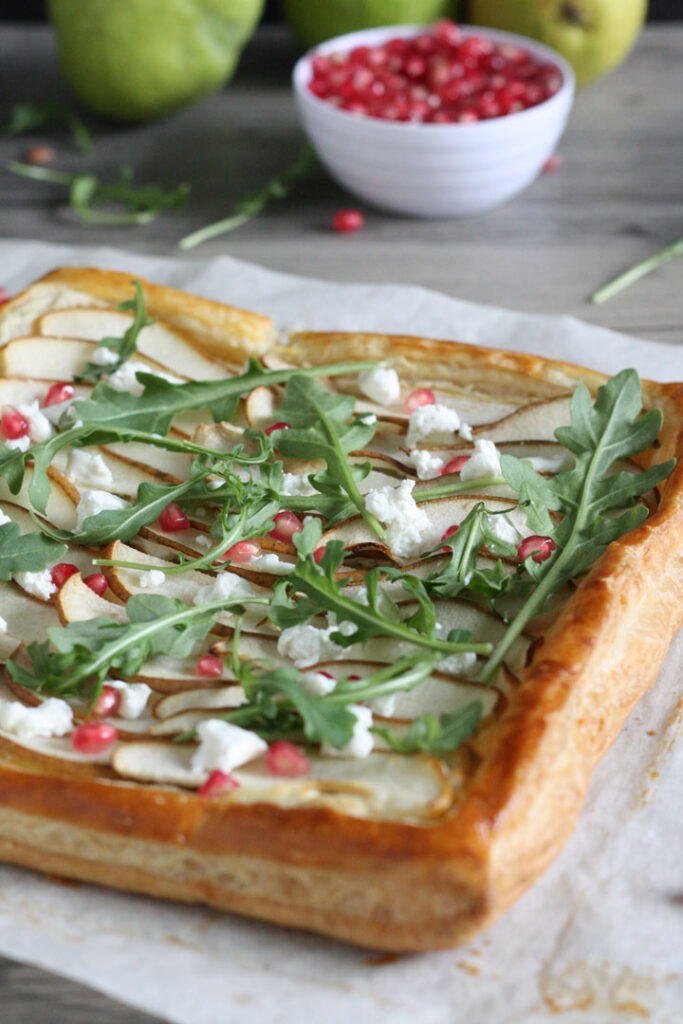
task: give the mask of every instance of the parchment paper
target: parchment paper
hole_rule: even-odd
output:
[[[0,952],[69,976],[177,1024],[276,1024],[323,1019],[326,1024],[501,1024],[619,1024],[646,1019],[652,1024],[683,1022],[683,802],[680,789],[683,765],[683,699],[679,673],[683,644],[680,635],[669,653],[657,683],[645,697],[594,774],[589,799],[574,835],[544,877],[479,941],[454,951],[389,960],[316,937],[195,908],[171,905],[85,886],[63,886],[21,870],[0,866]],[[93,265],[124,270],[273,315],[279,326],[399,331],[520,349],[582,363],[610,373],[632,365],[644,375],[661,380],[683,379],[683,349],[627,337],[568,318],[534,317],[476,305],[407,286],[338,285],[282,275],[224,257],[207,263],[147,257],[111,250],[0,241],[0,281],[11,293],[57,265]]]

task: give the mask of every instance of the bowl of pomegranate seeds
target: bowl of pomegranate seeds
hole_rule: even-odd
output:
[[[300,59],[293,72],[294,93],[306,133],[328,171],[346,189],[381,209],[408,215],[439,218],[475,215],[500,206],[531,183],[555,150],[572,106],[575,84],[572,68],[555,51],[534,41],[514,34],[444,21],[432,26],[395,26],[352,33],[328,41]]]

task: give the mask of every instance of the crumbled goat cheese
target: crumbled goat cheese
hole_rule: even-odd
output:
[[[53,430],[52,425],[48,419],[40,409],[39,403],[36,399],[33,403],[19,404],[14,408],[27,420],[29,427],[28,433],[32,442],[38,443],[46,441],[52,436]]]
[[[65,411],[70,408],[75,399],[68,399],[68,400],[45,407],[42,410],[43,414],[53,426],[57,425]]]
[[[3,442],[8,449],[13,450],[19,450],[23,452],[27,451],[31,444],[31,441],[28,435],[24,435],[18,438],[2,440]]]
[[[268,747],[267,743],[255,733],[219,719],[209,719],[200,723],[197,728],[199,745],[192,758],[192,768],[197,771],[210,772],[215,770],[227,773],[265,753]]]
[[[321,662],[338,659],[343,656],[345,649],[330,639],[330,633],[335,631],[337,627],[321,628],[308,624],[301,624],[284,629],[278,639],[277,649],[279,654],[292,660],[296,668],[301,669],[310,667]]]
[[[295,567],[294,563],[281,560],[276,553],[265,553],[253,557],[249,563],[249,568],[257,571],[261,571],[275,575],[285,575],[291,573]]]
[[[162,571],[158,569],[152,569],[147,571],[139,571],[138,576],[138,583],[143,588],[153,588],[161,586],[166,582],[166,574]]]
[[[119,680],[107,680],[106,684],[120,692],[120,702],[117,714],[126,719],[138,719],[145,710],[152,691],[148,685],[143,683],[130,683]]]
[[[389,695],[377,698],[368,702],[373,714],[382,717],[389,718],[394,714],[396,702],[396,694],[389,694]]]
[[[377,422],[377,416],[373,413],[360,413],[358,419],[365,425],[370,426],[374,426]]]
[[[95,489],[85,489],[80,492],[80,498],[76,509],[77,517],[75,532],[78,533],[82,531],[85,521],[89,518],[103,511],[119,509],[126,507],[128,503],[123,499],[106,491]]]
[[[207,478],[207,484],[208,488],[212,490],[216,490],[223,486],[226,482],[223,477],[217,477],[213,477]]]
[[[473,438],[473,433],[472,428],[468,423],[461,422],[458,432],[461,438],[466,441],[472,442]]]
[[[193,599],[195,606],[216,601],[253,597],[256,592],[248,582],[236,574],[224,570],[218,576],[215,581],[208,585],[199,588]]]
[[[295,474],[284,472],[282,478],[280,492],[282,495],[295,496],[309,496],[315,494],[316,490],[310,483],[308,479],[305,475]]]
[[[500,454],[494,442],[484,439],[477,439],[474,443],[474,451],[462,468],[460,475],[461,481],[475,480],[489,476],[501,476]]]
[[[374,748],[374,737],[371,731],[372,721],[372,712],[369,707],[358,704],[349,704],[347,710],[354,714],[356,719],[351,740],[342,749],[337,749],[327,742],[323,742],[321,746],[321,753],[328,756],[345,756],[359,758],[367,758]]]
[[[52,595],[58,590],[52,580],[49,568],[36,572],[17,572],[13,578],[19,586],[31,595],[45,601],[49,600]]]
[[[78,485],[86,485],[101,488],[109,488],[113,483],[113,475],[101,454],[92,454],[80,449],[73,449],[68,455],[66,471],[69,477]]]
[[[6,620],[0,615],[0,634],[6,634],[8,631],[8,624]]]
[[[415,480],[404,480],[396,487],[389,486],[375,490],[370,490],[366,496],[366,509],[387,527],[387,542],[393,553],[402,558],[408,558],[420,552],[423,542],[423,535],[430,525],[430,520],[426,514],[417,504],[412,494]]]
[[[446,463],[442,458],[426,450],[415,449],[410,453],[408,457],[410,461],[415,468],[419,479],[424,480],[431,479],[438,476]]]
[[[463,652],[451,655],[438,663],[438,670],[445,673],[456,676],[469,676],[477,669],[477,655],[473,652]]]
[[[336,688],[337,680],[322,673],[313,672],[311,673],[303,673],[301,677],[301,686],[307,693],[313,696],[324,696],[330,693]]]
[[[62,736],[71,731],[73,723],[73,711],[67,702],[58,698],[48,698],[38,706],[28,707],[19,702],[0,698],[0,728],[21,738]]]
[[[7,516],[5,513],[0,510],[0,526],[10,523],[12,521],[11,517]]]
[[[156,368],[135,360],[127,360],[117,370],[108,377],[108,382],[110,386],[119,391],[128,391],[135,397],[139,397],[143,394],[144,386],[136,377],[137,372],[150,373],[171,383],[181,383],[180,379],[176,376],[163,372]]]
[[[419,442],[428,440],[434,443],[448,442],[453,439],[452,435],[457,432],[460,426],[460,417],[455,410],[442,404],[430,404],[418,407],[411,413],[408,426],[406,443],[408,448],[416,448]]]
[[[517,547],[525,537],[530,535],[525,513],[521,510],[515,509],[509,513],[497,514],[488,514],[487,523],[489,529],[499,540]]]
[[[370,400],[385,406],[397,402],[400,397],[400,384],[397,372],[392,369],[380,367],[360,373],[358,379],[359,388]]]
[[[548,457],[544,456],[530,456],[523,459],[526,462],[538,473],[560,473],[572,468],[574,461],[573,456],[568,452],[558,451],[557,455]]]
[[[111,365],[118,361],[118,356],[110,349],[104,346],[98,347],[93,351],[91,362],[99,366],[104,366]]]
[[[198,547],[206,549],[210,549],[213,545],[211,537],[208,534],[198,533],[195,539],[195,542]]]

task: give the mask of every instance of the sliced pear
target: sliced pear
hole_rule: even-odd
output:
[[[190,473],[192,457],[187,453],[169,451],[157,446],[134,442],[107,444],[106,451],[120,460],[138,467],[149,472],[159,479],[174,483],[188,478]]]
[[[99,617],[105,617],[117,622],[127,622],[125,607],[98,595],[84,584],[80,575],[74,575],[68,578],[58,592],[55,602],[57,612],[62,623],[66,624],[70,622],[85,621]]]
[[[277,392],[272,388],[260,386],[253,389],[245,401],[245,415],[248,423],[251,428],[262,431],[277,421]]]
[[[473,432],[474,436],[484,437],[497,443],[504,441],[555,441],[555,431],[558,427],[570,425],[570,396],[560,396],[525,405],[501,419],[477,426]]]
[[[226,709],[237,707],[245,701],[245,695],[240,685],[235,684],[230,686],[219,686],[211,688],[203,688],[181,693],[172,694],[161,698],[155,707],[154,711],[156,718],[167,719],[173,718],[186,711]]]
[[[135,498],[138,488],[142,483],[151,482],[163,482],[165,478],[159,471],[147,469],[133,462],[126,460],[104,448],[89,449],[85,447],[84,451],[100,454],[112,477],[112,482],[104,489],[113,494],[131,500]],[[64,449],[57,452],[53,460],[52,466],[62,474],[64,478],[69,479],[70,468],[68,451]],[[81,489],[89,489],[89,484],[81,479],[74,476],[71,481],[72,485],[79,493]]]
[[[42,641],[46,639],[48,629],[59,624],[59,618],[54,605],[43,602],[31,597],[16,584],[8,581],[0,581],[0,614],[7,623],[8,635],[23,642]]]
[[[106,307],[107,303],[103,300],[61,282],[42,280],[30,286],[5,305],[0,312],[0,346],[13,338],[27,335],[33,332],[37,320],[48,311],[77,306],[87,306]]]
[[[46,507],[46,517],[52,525],[59,529],[74,531],[76,523],[76,505],[78,501],[78,493],[65,476],[51,466],[47,472],[51,488]],[[30,465],[26,465],[22,486],[17,494],[11,494],[6,479],[0,479],[0,501],[5,501],[19,506],[24,509],[32,509],[28,493],[34,468]]]
[[[97,344],[91,341],[66,338],[55,338],[38,335],[29,337],[16,338],[5,346],[0,352],[0,369],[4,376],[33,377],[42,380],[52,380],[69,381],[82,372],[87,362],[91,361]],[[166,372],[165,365],[140,353],[135,355],[135,359],[149,367],[149,373]]]

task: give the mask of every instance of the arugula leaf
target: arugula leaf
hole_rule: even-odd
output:
[[[443,714],[437,718],[430,713],[426,713],[413,720],[406,734],[401,737],[389,729],[373,728],[374,732],[383,737],[393,750],[404,754],[423,753],[434,753],[455,750],[474,733],[482,715],[483,705],[482,700],[475,700],[454,712]]]
[[[616,463],[648,448],[656,441],[663,419],[660,409],[641,414],[642,402],[640,381],[635,369],[621,372],[598,389],[596,401],[591,407],[590,391],[582,383],[577,386],[570,402],[571,426],[556,429],[556,439],[573,453],[576,462],[572,468],[549,479],[543,478],[528,465],[509,455],[502,455],[501,465],[506,481],[523,495],[531,528],[545,526],[556,547],[549,559],[538,563],[527,557],[524,567],[535,587],[489,658],[481,677],[484,682],[491,679],[512,643],[553,592],[565,582],[587,571],[613,541],[635,528],[648,517],[648,508],[634,505],[634,499],[650,490],[670,474],[676,460],[654,465],[641,473],[609,472]],[[547,509],[558,511],[562,516],[556,526]]]
[[[92,150],[92,141],[89,129],[78,115],[56,103],[24,102],[11,107],[9,119],[3,130],[3,134],[13,137],[37,132],[46,127],[62,128],[67,130],[82,153],[87,154]]]
[[[56,543],[39,532],[21,534],[19,526],[13,521],[0,525],[0,580],[9,580],[16,572],[37,572],[59,560],[66,553],[64,545]]]
[[[355,508],[379,537],[384,538],[384,530],[375,518],[366,509],[364,500],[356,483],[367,476],[371,468],[370,462],[361,466],[349,463],[349,453],[366,447],[376,432],[376,424],[361,418],[351,419],[355,406],[355,397],[331,393],[320,382],[298,374],[288,380],[279,412],[289,429],[275,430],[270,436],[274,447],[285,457],[313,460],[322,459],[326,464],[326,470],[311,475],[310,480],[321,493],[332,496],[346,495]]]
[[[133,320],[121,338],[112,338],[106,337],[99,341],[96,348],[105,348],[116,357],[113,362],[103,365],[92,362],[87,363],[82,373],[76,375],[74,379],[79,382],[94,382],[99,380],[104,376],[108,376],[120,368],[123,363],[137,350],[137,342],[141,330],[154,324],[156,319],[150,320],[147,315],[144,297],[139,280],[133,280],[134,295],[133,299],[122,302],[117,308],[123,312],[133,311]]]
[[[683,236],[669,245],[634,265],[603,286],[591,296],[591,301],[595,304],[600,304],[610,299],[625,289],[656,270],[659,266],[672,259],[683,257]]]
[[[486,590],[486,584],[490,580],[491,589],[497,594],[509,587],[506,581],[509,577],[504,574],[501,565],[493,570],[477,570],[477,560],[480,549],[485,546],[496,554],[505,557],[516,557],[516,547],[499,539],[492,531],[489,524],[489,514],[483,502],[478,502],[465,517],[456,532],[440,542],[435,551],[447,547],[451,550],[450,562],[444,567],[426,578],[425,587],[429,593],[441,598],[452,598],[469,589],[476,575],[478,585]]]

